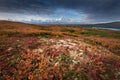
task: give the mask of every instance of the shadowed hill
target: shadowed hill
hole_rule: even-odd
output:
[[[95,27],[108,28],[120,28],[120,22],[113,22],[109,23],[105,23],[95,24],[86,24],[88,25],[84,24],[86,25],[82,25],[80,26],[91,27]]]

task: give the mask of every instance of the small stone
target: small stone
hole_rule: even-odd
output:
[[[58,66],[59,64],[59,62],[57,62],[56,61],[55,66]]]
[[[18,43],[20,40],[17,40]]]
[[[14,48],[10,47],[6,50],[10,51],[13,50],[13,49]]]
[[[38,49],[38,50],[41,54],[43,51],[43,49]]]
[[[79,56],[82,56],[84,54],[81,52],[80,51]]]

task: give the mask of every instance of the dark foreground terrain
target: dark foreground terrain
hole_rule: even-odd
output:
[[[55,25],[43,26],[28,24],[14,22],[4,21],[0,21],[0,80],[120,80],[120,32],[107,30],[99,29],[83,28],[77,27],[59,26]]]

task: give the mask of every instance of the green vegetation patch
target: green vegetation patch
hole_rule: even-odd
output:
[[[65,32],[73,33],[76,31],[72,29],[64,29],[60,31]]]
[[[39,34],[40,37],[49,38],[53,36],[55,36],[51,33],[43,33],[45,32]]]
[[[119,38],[120,38],[120,34],[112,32],[105,31],[101,30],[91,29],[87,29],[86,31],[82,32],[79,33],[86,36],[95,36],[106,37]]]

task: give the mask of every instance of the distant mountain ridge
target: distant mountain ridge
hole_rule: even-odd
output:
[[[120,22],[111,22],[109,23],[105,23],[93,24],[86,24],[80,26],[89,27],[95,27],[108,28],[120,28]]]
[[[53,25],[61,25],[70,26],[83,27],[90,27],[103,28],[119,28],[120,30],[120,21],[116,22],[105,23],[93,24],[56,24],[58,23],[54,24]],[[35,24],[36,26],[36,24],[37,23],[31,23],[23,22],[25,23],[21,22],[9,21],[4,20],[0,20],[0,24],[2,24],[6,23],[4,24],[9,23],[16,23],[30,25],[28,24],[33,24],[34,25]],[[52,24],[47,24],[49,23],[45,24],[44,25],[50,25]],[[38,24],[37,25],[41,25],[43,24]]]

